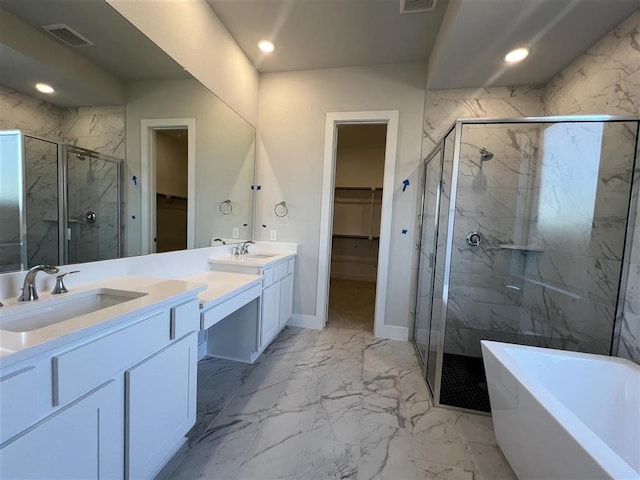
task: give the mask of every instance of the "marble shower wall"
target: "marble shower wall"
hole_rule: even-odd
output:
[[[61,108],[0,85],[0,129],[19,129],[24,133],[122,158],[124,157],[124,106]],[[57,177],[57,152],[46,142],[30,141],[26,153],[28,248],[29,264],[44,263],[59,263],[57,254],[58,242],[57,232],[58,200]],[[120,230],[116,225],[118,202],[103,200],[114,197],[106,191],[116,191],[111,168],[93,168],[83,174],[77,184],[71,185],[70,192],[77,193],[76,197],[85,199],[84,203],[75,203],[73,212],[69,212],[71,218],[77,217],[77,212],[100,209],[99,222],[93,225],[71,223],[72,230],[79,230],[72,238],[72,248],[81,261],[115,258],[113,252],[117,253],[117,244],[113,242]]]
[[[640,115],[640,10],[638,10],[598,42],[550,81],[544,91],[544,113],[549,115],[584,114]],[[635,215],[635,222],[632,216],[631,233],[627,239],[627,247],[630,251],[624,304],[621,318],[617,319],[620,323],[619,336],[614,341],[614,351],[618,355],[640,363],[640,215]],[[640,159],[636,158],[635,178],[637,193],[640,180]],[[640,211],[640,198],[633,198],[631,206]],[[636,155],[640,156],[640,149]]]
[[[427,91],[425,101],[423,152],[426,156],[454,121],[461,118],[516,117],[523,116],[589,114],[639,115],[640,108],[640,10],[634,13],[543,87],[503,87],[455,90]],[[548,242],[548,253],[544,255],[529,253],[523,256],[524,266],[533,280],[538,273],[549,276],[553,268],[567,266],[567,257],[562,258],[564,248],[574,248],[569,239],[573,236],[583,239],[583,245],[576,250],[577,256],[573,260],[583,257],[590,260],[582,264],[581,274],[576,268],[563,280],[570,283],[578,274],[594,280],[590,286],[584,284],[591,307],[601,312],[594,316],[591,309],[576,309],[584,315],[605,320],[580,328],[576,339],[576,321],[548,323],[533,330],[532,313],[542,313],[541,304],[550,299],[535,295],[531,282],[521,301],[529,308],[523,308],[517,316],[522,332],[518,334],[496,332],[495,339],[563,346],[554,340],[557,333],[570,331],[568,347],[600,351],[611,333],[611,315],[601,311],[611,299],[616,276],[610,265],[619,257],[621,249],[619,238],[614,240],[621,227],[621,210],[617,208],[624,180],[630,178],[630,172],[614,172],[626,158],[620,149],[628,151],[629,130],[612,131],[608,125],[603,133],[602,156],[607,162],[600,166],[598,186],[604,206],[609,205],[614,209],[605,213],[601,208],[591,231],[575,235],[575,230],[544,239],[544,231],[534,224],[531,234],[539,237],[531,240]],[[626,293],[619,338],[614,339],[614,353],[619,342],[618,354],[640,363],[640,215],[632,217],[631,233],[626,240],[630,255]],[[456,328],[447,333],[447,351],[465,353],[469,340],[470,329]],[[502,322],[505,331],[514,320],[514,314],[501,319],[488,303],[477,303],[476,316],[484,309],[493,323]],[[517,260],[507,261],[497,253],[492,258],[485,253],[483,268],[505,269],[507,265],[517,266]],[[551,303],[553,312],[544,312],[547,317],[576,308],[567,296],[568,301]],[[640,161],[636,161],[635,182],[640,184]],[[466,178],[479,185],[486,181],[477,175]],[[631,200],[634,209],[640,209],[640,199]],[[509,305],[496,303],[503,310]],[[469,321],[463,317],[458,326]],[[608,182],[611,188],[607,189],[603,184]],[[600,254],[603,262],[595,259]]]
[[[535,180],[535,197],[532,213],[530,244],[540,249],[527,252],[524,277],[522,310],[520,316],[520,331],[532,334],[529,344],[606,355],[610,352],[619,287],[635,142],[635,124],[632,132],[630,123],[564,123],[544,125],[541,133],[540,152]]]
[[[516,214],[526,196],[518,173],[523,168],[528,171],[537,140],[537,128],[514,128],[501,126],[488,130],[484,127],[466,127],[463,138],[457,210],[460,221],[454,225],[454,250],[450,283],[450,308],[448,314],[449,323],[446,330],[445,349],[448,353],[466,354],[479,353],[477,338],[491,334],[495,340],[503,340],[512,335],[519,320],[513,314],[519,312],[521,299],[518,291],[504,286],[514,284],[512,269],[522,270],[522,260],[519,254],[507,249],[500,249],[499,245],[514,243],[523,233],[522,226],[515,223]],[[468,118],[540,116],[542,109],[542,90],[535,87],[495,87],[491,88],[426,91],[423,152],[429,153],[456,119]],[[434,310],[438,311],[441,301],[438,286],[441,282],[438,259],[443,258],[445,235],[440,234],[438,238],[439,255],[436,260]],[[482,231],[488,242],[476,249],[466,246],[466,234],[474,230]],[[479,149],[484,146],[494,154],[494,159],[481,164]],[[441,215],[448,215],[448,203],[445,196],[446,210],[441,209]],[[447,224],[441,216],[440,232]],[[445,172],[450,172],[451,167],[445,162]],[[451,181],[445,178],[445,191]]]
[[[68,178],[69,190],[68,205],[71,233],[71,239],[69,243],[69,262],[77,263],[118,258],[118,237],[120,233],[118,222],[118,184],[117,167],[113,163],[93,158],[87,158],[83,161],[76,159],[72,153],[68,165]],[[65,111],[61,127],[61,132],[64,143],[88,149],[119,158],[124,158],[125,151],[124,114],[124,106],[112,107],[86,107],[70,108]],[[82,221],[83,216],[89,211],[96,212],[97,221],[93,224]]]
[[[52,264],[59,264],[59,258],[58,177],[57,164],[57,144],[30,137],[26,137],[24,149],[25,166],[27,229],[27,265]]]
[[[101,106],[99,107],[78,107],[65,109],[61,124],[61,131],[62,143],[69,144],[120,158],[125,158],[125,111],[124,106]]]
[[[118,258],[118,236],[120,230],[118,220],[118,184],[117,165],[111,162],[86,156],[83,160],[77,158],[74,153],[69,152],[67,179],[69,185],[68,202],[69,227],[71,231],[68,254],[70,263],[79,263]],[[88,212],[96,213],[96,223],[87,222],[83,218]]]
[[[532,199],[539,138],[539,125],[516,124],[512,125],[464,125],[462,135],[451,268],[445,352],[479,356],[479,338],[515,341],[520,329],[519,323],[522,301],[524,257],[519,247],[528,244],[531,204]],[[484,242],[476,247],[468,245],[466,238],[472,231],[483,235]],[[482,160],[481,151],[484,147],[489,153]]]

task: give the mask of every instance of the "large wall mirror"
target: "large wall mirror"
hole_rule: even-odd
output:
[[[2,163],[13,167],[3,168],[0,180],[0,272],[27,268],[40,263],[76,263],[219,244],[247,240],[253,237],[255,128],[201,84],[103,0],[0,0],[0,129],[3,133]],[[39,82],[50,84],[56,91],[50,95],[36,91],[35,84]]]

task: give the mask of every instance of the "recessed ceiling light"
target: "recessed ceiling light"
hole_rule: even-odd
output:
[[[262,51],[266,53],[270,53],[274,51],[274,46],[272,42],[265,40],[263,40],[258,43],[258,48]]]
[[[55,92],[55,89],[51,86],[45,83],[37,83],[36,82],[35,87],[38,91],[42,93],[51,94]]]
[[[523,60],[528,56],[530,52],[528,48],[520,47],[522,48],[517,48],[507,53],[504,58],[504,61],[508,63],[517,63]]]

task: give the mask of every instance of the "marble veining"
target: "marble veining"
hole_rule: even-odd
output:
[[[451,276],[451,286],[445,349],[453,353],[471,354],[475,338],[485,337],[599,353],[608,353],[623,256],[636,130],[635,122],[598,125],[525,125],[465,126],[462,138]],[[544,86],[538,87],[512,87],[427,91],[425,102],[423,153],[428,154],[456,118],[472,118],[584,114],[639,115],[638,74],[640,70],[640,13],[639,9]],[[614,353],[640,361],[638,270],[640,262],[640,216],[636,216],[635,223],[625,241],[631,260],[624,301],[619,338],[614,339]],[[540,247],[544,252],[524,254],[499,250],[499,245],[512,243]],[[464,236],[473,229],[485,233],[487,243],[481,248],[468,248]],[[491,161],[481,162],[477,151],[484,146],[495,155]],[[453,146],[445,141],[445,174]],[[436,295],[440,295],[438,283],[442,277],[436,261]],[[419,292],[418,299],[425,305],[425,292]],[[635,210],[640,198],[631,198]],[[442,213],[448,210],[446,195]],[[448,221],[441,219],[442,232]]]
[[[446,410],[433,407],[410,343],[376,339],[371,333],[343,328],[330,328],[320,331],[286,327],[254,365],[243,365],[227,361],[204,359],[199,366],[199,407],[197,424],[189,435],[189,441],[157,478],[188,479],[331,479],[403,479],[464,480],[497,478],[516,479],[496,445],[490,418]]]

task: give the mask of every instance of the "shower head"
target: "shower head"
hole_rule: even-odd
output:
[[[492,159],[494,156],[494,154],[486,149],[485,147],[481,147],[479,151],[481,160],[483,161],[487,161]]]
[[[479,150],[481,162],[482,161],[486,161],[491,160],[494,156],[494,154],[493,153],[488,151],[485,147],[483,147]]]
[[[77,159],[82,161],[86,160],[86,159],[85,155],[78,153],[76,153],[75,156]]]

